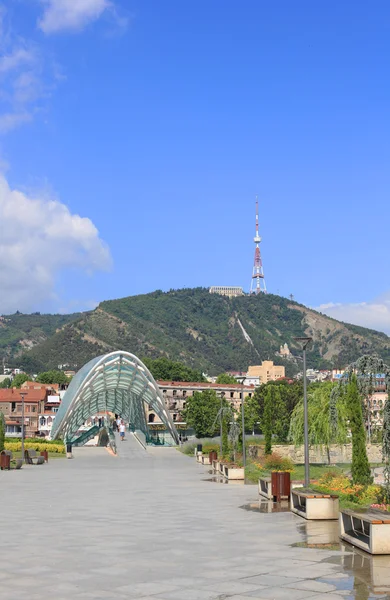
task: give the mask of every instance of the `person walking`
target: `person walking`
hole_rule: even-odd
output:
[[[124,421],[122,420],[119,427],[121,441],[124,441],[125,437],[125,431],[126,429]]]

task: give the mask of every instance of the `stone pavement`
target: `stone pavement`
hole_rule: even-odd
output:
[[[126,441],[118,443],[118,456],[112,456],[103,448],[76,448],[74,460],[58,459],[41,466],[24,466],[21,471],[0,472],[0,600],[31,600],[47,598],[51,600],[111,599],[176,600],[247,600],[251,598],[296,600],[302,598],[334,600],[359,596],[360,582],[355,582],[340,564],[344,552],[290,546],[304,539],[304,520],[289,513],[265,514],[243,510],[238,507],[257,500],[257,486],[225,485],[209,482],[207,469],[174,449],[154,448],[145,452],[131,435]],[[383,574],[390,571],[386,566],[382,564]]]

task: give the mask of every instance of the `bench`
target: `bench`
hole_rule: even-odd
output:
[[[23,462],[22,458],[19,458],[15,459],[14,460],[12,451],[8,450],[5,450],[4,453],[10,457],[10,462],[14,463],[15,467],[15,469],[20,469],[22,466]]]
[[[269,500],[273,500],[272,489],[272,482],[271,477],[260,477],[258,481],[258,489],[259,495],[264,497]]]
[[[339,501],[338,496],[309,490],[302,490],[299,488],[295,488],[291,490],[291,511],[308,520],[337,520],[339,516]]]
[[[26,449],[24,454],[25,456],[25,460],[26,464],[33,465],[39,464],[38,465],[44,464],[44,457],[42,456],[38,456],[36,451],[33,449]]]
[[[362,549],[371,554],[390,554],[390,515],[380,510],[370,509],[366,512],[361,512],[348,509],[343,509],[340,513],[340,537],[354,546]]]

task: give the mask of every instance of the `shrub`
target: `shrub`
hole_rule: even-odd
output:
[[[65,454],[65,446],[61,443],[57,443],[35,442],[26,439],[24,445],[25,449],[33,449],[39,452],[44,451],[48,451],[52,453]],[[21,451],[22,444],[21,441],[13,442],[11,443],[7,441],[5,443],[5,449],[14,452]]]
[[[293,471],[294,465],[290,458],[286,457],[282,457],[276,453],[272,453],[272,454],[266,457],[264,464],[264,469],[270,471]]]
[[[316,488],[323,492],[337,493],[341,500],[349,501],[363,506],[382,501],[381,500],[381,486],[370,484],[368,485],[354,484],[348,476],[336,474],[328,473],[319,479]]]

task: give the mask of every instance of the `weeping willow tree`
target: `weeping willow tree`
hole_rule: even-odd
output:
[[[327,451],[329,465],[331,461],[330,454],[330,444],[334,443],[339,444],[347,443],[349,430],[348,423],[348,410],[345,393],[338,395],[336,403],[332,395],[333,383],[325,383],[308,392],[308,417],[309,445],[315,445],[324,446]],[[304,407],[302,398],[295,407],[291,418],[289,434],[289,439],[296,445],[300,445],[304,443]]]
[[[370,428],[371,419],[370,410],[370,404],[371,398],[376,386],[376,379],[379,374],[384,375],[386,391],[388,396],[383,411],[383,437],[382,448],[383,460],[385,464],[384,475],[387,500],[390,501],[390,403],[389,399],[390,381],[390,367],[378,356],[363,355],[356,361],[347,366],[344,376],[332,393],[332,403],[336,406],[340,397],[345,395],[346,388],[353,375],[356,375],[357,384],[358,390],[362,399],[362,406],[363,414],[365,414],[368,432],[369,437],[371,433]]]

